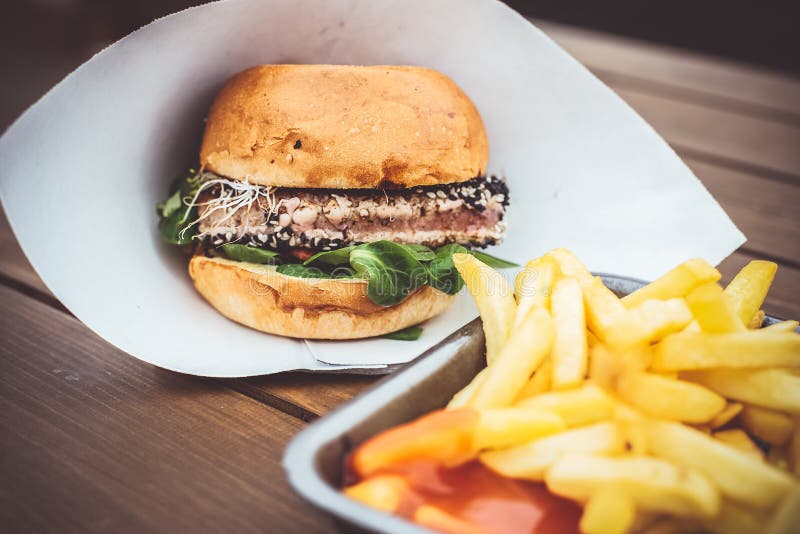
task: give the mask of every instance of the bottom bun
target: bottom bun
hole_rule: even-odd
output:
[[[214,307],[227,318],[260,331],[290,337],[316,339],[355,339],[381,335],[415,325],[441,313],[453,302],[454,297],[427,286],[421,287],[396,306],[384,307],[375,304],[367,297],[365,281],[349,279],[317,279],[292,277],[277,273],[274,267],[195,255],[189,262],[189,273],[199,293]]]

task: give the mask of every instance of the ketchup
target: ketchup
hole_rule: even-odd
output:
[[[397,464],[381,470],[381,474],[397,475],[405,480],[410,488],[396,513],[412,521],[421,506],[429,505],[445,513],[450,520],[424,526],[450,534],[469,532],[513,534],[517,533],[558,534],[577,533],[581,510],[579,506],[572,502],[549,493],[543,484],[504,477],[492,471],[476,459],[456,467],[446,467],[435,461],[420,461]]]

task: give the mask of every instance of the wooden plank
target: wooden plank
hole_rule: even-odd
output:
[[[709,107],[692,102],[686,102],[655,94],[651,94],[617,86],[612,88],[647,121],[674,147],[683,153],[696,154],[700,153],[726,161],[730,165],[739,165],[742,170],[756,169],[759,173],[789,175],[793,182],[800,183],[800,127],[761,118]]]
[[[682,89],[683,97],[702,98],[710,105],[719,105],[735,107],[745,112],[766,112],[780,120],[789,117],[793,120],[800,117],[800,79],[786,74],[719,58],[647,42],[540,20],[532,20],[535,24],[591,70],[615,76],[622,84],[625,77],[631,83],[637,79],[661,85],[663,90],[670,88]]]
[[[18,242],[11,229],[2,206],[0,206],[0,276],[10,279],[46,294],[49,294],[49,290],[38,276],[25,256]]]
[[[715,165],[688,157],[683,159],[713,195],[748,238],[745,248],[751,252],[792,263],[796,263],[800,256],[800,187],[788,183],[767,179],[748,173]]]
[[[0,287],[0,363],[0,478],[3,482],[0,520],[7,532],[73,531],[78,532],[264,532],[330,532],[334,526],[299,500],[286,485],[279,459],[289,438],[302,428],[302,422],[233,391],[217,381],[203,380],[157,369],[122,353],[95,336],[75,319],[5,287]]]
[[[235,380],[232,387],[256,399],[279,408],[305,420],[312,420],[328,412],[340,404],[352,398],[377,382],[382,376],[355,375],[338,373],[330,374],[292,372],[275,375]]]

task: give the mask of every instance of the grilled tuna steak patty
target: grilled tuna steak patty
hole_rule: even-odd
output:
[[[204,243],[215,246],[233,242],[280,250],[292,249],[327,250],[383,239],[409,244],[420,244],[435,248],[450,243],[482,247],[500,242],[506,225],[503,221],[508,200],[508,189],[504,181],[493,176],[475,178],[465,182],[396,190],[362,189],[335,190],[276,188],[264,192],[255,201],[247,203],[232,203],[222,208],[213,200],[226,194],[226,184],[218,185],[205,192],[198,202],[199,230]]]

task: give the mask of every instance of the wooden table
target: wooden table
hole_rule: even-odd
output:
[[[0,358],[0,452],[2,457],[0,523],[9,531],[153,531],[314,532],[331,530],[332,522],[305,506],[287,487],[280,463],[285,444],[309,422],[374,383],[374,378],[338,375],[314,376],[298,373],[242,380],[213,380],[180,375],[137,361],[101,340],[72,316],[48,291],[26,261],[4,218],[0,216]],[[659,131],[712,192],[750,240],[720,266],[727,279],[751,258],[768,258],[781,265],[765,310],[781,316],[800,317],[800,158],[800,80],[693,54],[544,22],[540,26],[609,85]]]

